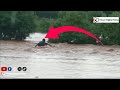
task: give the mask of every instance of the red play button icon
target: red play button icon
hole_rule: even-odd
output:
[[[1,71],[7,71],[7,67],[1,67]]]

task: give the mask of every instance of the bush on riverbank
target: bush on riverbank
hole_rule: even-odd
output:
[[[90,11],[86,12],[82,11],[71,11],[67,12],[64,11],[60,12],[59,11],[58,18],[59,16],[58,20],[55,20],[56,23],[53,25],[57,27],[65,25],[70,25],[80,27],[87,30],[97,36],[103,43],[104,44],[109,45],[111,45],[115,44],[120,45],[120,24],[118,23],[116,24],[100,23],[99,24],[91,22],[93,21],[92,18],[95,17],[110,16],[113,17],[120,17],[120,12],[118,11],[113,11],[115,12],[109,11]],[[89,44],[98,44],[98,42],[92,38],[88,36],[81,33],[71,32],[67,32],[69,33],[65,33],[58,35],[60,36],[60,40],[53,40],[51,39],[48,41],[53,42],[65,42],[72,43]]]
[[[8,39],[6,40],[11,39],[22,40],[26,38],[29,34],[30,33],[35,31],[35,26],[36,28],[34,21],[35,17],[33,12],[27,11],[29,12],[25,11],[27,12],[23,11],[8,11],[10,12],[6,11],[1,11],[0,14],[0,39],[4,39],[4,40]]]

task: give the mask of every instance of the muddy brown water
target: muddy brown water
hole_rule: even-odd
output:
[[[11,72],[2,72],[0,78],[120,78],[120,46],[112,45],[114,46],[105,46],[86,44],[85,46],[84,44],[80,45],[69,44],[65,43],[53,44],[51,44],[56,46],[54,47],[50,47],[50,46],[39,48],[41,47],[33,47],[35,46],[35,42],[27,41],[6,41],[0,40],[0,63],[1,67],[4,66],[10,67],[14,68]],[[15,68],[16,67],[27,67],[27,71],[17,71]]]

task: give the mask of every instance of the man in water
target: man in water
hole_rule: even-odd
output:
[[[53,46],[51,45],[50,44],[45,42],[45,39],[44,39],[38,43],[35,47],[38,46],[48,46],[46,45]]]

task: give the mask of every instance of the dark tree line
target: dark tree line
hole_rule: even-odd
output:
[[[34,21],[34,13],[29,11],[30,12],[20,11],[1,11],[0,14],[0,39],[13,39],[11,38],[18,40],[18,39],[21,40],[25,39],[29,34],[30,33],[35,31],[35,26],[36,28]]]
[[[51,18],[53,19],[49,18],[51,19],[45,18],[40,20],[39,23],[39,27],[40,25],[39,31],[43,32],[47,32],[49,29],[49,27],[53,25],[53,26],[57,27],[67,25],[75,26],[80,27],[87,30],[95,35],[99,38],[100,38],[104,45],[105,44],[111,45],[116,44],[120,44],[120,23],[114,24],[116,23],[93,23],[93,17],[120,17],[120,11],[59,11],[58,13],[58,17],[57,19]],[[92,38],[88,36],[81,33],[71,32],[66,32],[68,33],[59,34],[60,38],[59,40],[55,40],[51,39],[48,41],[53,42],[59,42],[57,43],[62,42],[74,43],[83,44],[97,44],[96,40],[95,40]]]

